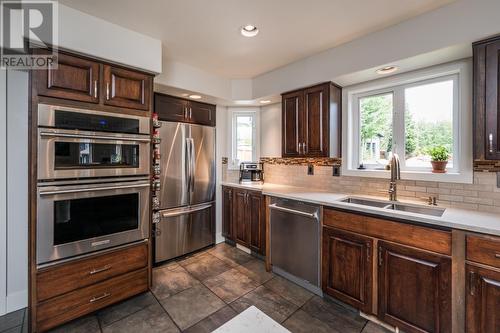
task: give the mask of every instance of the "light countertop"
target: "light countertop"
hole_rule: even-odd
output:
[[[387,197],[378,197],[359,195],[351,195],[290,186],[266,183],[262,185],[244,184],[240,184],[236,182],[222,182],[222,185],[262,191],[263,194],[268,196],[298,200],[305,202],[357,212],[374,214],[384,217],[404,219],[432,226],[452,228],[500,236],[500,216],[496,214],[478,211],[453,208],[447,208],[441,217],[432,216],[400,211],[342,202],[347,197],[369,198],[380,200],[387,200]],[[402,200],[401,203],[408,203],[428,207],[420,202],[415,202]]]

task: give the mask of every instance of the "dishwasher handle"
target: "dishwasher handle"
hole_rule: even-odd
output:
[[[275,204],[271,204],[270,203],[269,208],[272,209],[293,214],[308,217],[314,219],[318,221],[319,221],[319,217],[317,212],[313,213],[306,212],[298,210],[288,208],[279,206]]]

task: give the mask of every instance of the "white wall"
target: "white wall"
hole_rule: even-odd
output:
[[[0,112],[2,127],[0,127],[0,139],[2,143],[0,150],[0,171],[1,175],[0,186],[0,205],[2,213],[0,217],[0,256],[0,284],[0,314],[13,311],[27,306],[28,296],[28,182],[29,175],[28,168],[28,73],[19,71],[0,71],[1,75],[0,80],[6,84],[0,84],[2,90],[0,94],[5,102],[5,106],[0,107]]]
[[[66,6],[59,3],[59,45],[64,48],[81,53],[119,63],[133,67],[156,73],[162,72],[162,46],[161,41],[108,22]]]
[[[216,110],[216,177],[217,181],[216,192],[216,243],[225,241],[221,234],[222,230],[222,200],[221,181],[223,180],[222,167],[222,157],[226,157],[227,145],[227,139],[226,135],[227,131],[227,107],[217,105]]]
[[[282,127],[281,120],[282,114],[281,103],[276,103],[274,104],[268,105],[261,107],[260,114],[260,120],[261,126],[260,131],[261,135],[260,146],[260,157],[281,157],[281,145],[282,139],[281,135]]]

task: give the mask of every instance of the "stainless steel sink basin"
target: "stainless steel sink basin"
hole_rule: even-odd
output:
[[[393,210],[413,213],[433,216],[440,217],[442,216],[445,210],[444,208],[435,208],[420,206],[409,205],[396,203],[394,204],[390,204],[385,207],[384,208]]]
[[[384,202],[367,199],[357,198],[353,197],[349,197],[341,201],[344,202],[354,204],[369,206],[374,207],[383,208],[388,205],[388,202]]]
[[[387,209],[395,211],[407,212],[411,213],[441,217],[446,210],[443,208],[438,208],[422,206],[402,203],[396,202],[384,201],[380,201],[374,200],[355,197],[349,197],[341,201],[343,202],[353,204],[361,205],[380,208]]]

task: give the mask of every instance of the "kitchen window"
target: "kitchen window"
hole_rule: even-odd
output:
[[[242,162],[257,161],[258,133],[257,135],[258,127],[258,111],[249,109],[251,110],[230,109],[231,121],[231,167],[235,169],[239,168],[239,164]]]
[[[400,158],[403,178],[421,180],[472,182],[472,129],[470,117],[471,102],[470,85],[470,63],[465,61],[398,75],[345,89],[344,98],[348,105],[344,105],[344,110],[348,112],[344,139],[347,144],[344,151],[345,161],[343,169],[346,175],[377,177],[388,177],[387,166],[393,153],[397,153]],[[437,146],[445,146],[450,155],[446,174],[433,174],[428,150]]]

